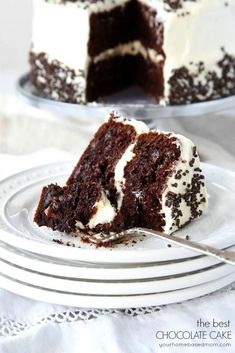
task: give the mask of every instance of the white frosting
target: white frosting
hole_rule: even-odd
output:
[[[97,208],[95,213],[92,217],[87,225],[88,228],[91,229],[95,228],[98,224],[107,224],[113,221],[116,215],[116,211],[114,207],[111,204],[111,203],[103,191],[100,200],[98,201],[94,204],[93,208]]]
[[[45,52],[51,60],[57,60],[67,66],[71,69],[78,70],[78,69],[85,70],[87,65],[87,47],[89,36],[89,13],[85,10],[70,2],[65,5],[49,3],[44,0],[34,0],[33,36],[32,42],[33,44],[32,50],[36,53]]]
[[[167,101],[170,87],[168,83],[169,79],[172,75],[173,70],[183,66],[187,66],[193,74],[197,69],[196,63],[203,62],[205,66],[205,71],[198,79],[205,83],[205,72],[213,70],[221,75],[221,71],[216,64],[223,56],[221,49],[223,46],[229,54],[235,54],[235,43],[234,39],[235,23],[235,1],[209,0],[186,1],[182,2],[183,8],[176,11],[165,11],[170,8],[161,0],[139,0],[157,10],[157,19],[164,23],[164,41],[163,48],[166,58],[164,68],[165,96]],[[224,6],[227,1],[228,6]]]
[[[77,0],[77,1],[73,3],[75,4],[77,8],[87,9],[85,10],[89,12],[89,13],[93,13],[105,11],[109,11],[117,6],[122,6],[131,0],[102,0],[94,2],[92,2],[89,0],[85,1]],[[48,3],[53,4],[59,4],[65,6],[70,2],[63,3],[59,0],[47,0]]]
[[[135,131],[137,135],[144,133],[149,132],[149,129],[147,125],[143,122],[139,120],[131,119],[127,119],[120,117],[116,117],[116,122],[123,123],[125,125],[129,125],[133,127],[134,127]]]
[[[164,214],[165,223],[164,230],[165,234],[170,234],[175,231],[181,226],[191,219],[189,218],[192,216],[190,207],[189,207],[182,198],[180,205],[180,210],[182,214],[179,218],[180,223],[177,226],[172,218],[172,206],[170,207],[166,205],[167,195],[170,191],[176,194],[184,194],[187,188],[187,184],[191,184],[192,179],[195,172],[194,169],[200,167],[200,160],[198,156],[197,157],[193,156],[193,149],[195,146],[192,141],[185,137],[181,135],[177,134],[171,134],[171,137],[176,137],[177,141],[176,142],[180,149],[181,153],[180,157],[175,166],[172,174],[170,178],[168,179],[166,187],[163,193],[161,202],[162,206],[162,214]],[[202,211],[208,206],[207,202],[207,196],[206,187],[201,186],[200,193],[196,195],[198,201],[203,197],[206,199],[206,203],[200,203],[196,211]],[[175,175],[181,170],[182,171],[181,175],[182,175],[181,179],[175,179]],[[195,159],[193,167],[188,166],[193,157]],[[188,173],[182,174],[188,169]],[[172,186],[176,184],[178,186]],[[204,195],[201,197],[200,194]]]

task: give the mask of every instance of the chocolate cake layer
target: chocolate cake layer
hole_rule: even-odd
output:
[[[111,118],[108,123],[101,126],[88,146],[67,182],[67,186],[63,188],[56,185],[51,185],[43,189],[41,200],[35,216],[35,221],[41,226],[45,225],[55,230],[71,232],[76,230],[76,220],[85,225],[96,211],[94,206],[95,202],[100,200],[102,196],[107,197],[106,201],[115,205],[117,197],[114,182],[114,173],[115,165],[130,143],[135,139],[136,133],[134,127],[120,123],[117,123]]]
[[[132,42],[133,41],[138,40],[147,48],[151,48],[155,49],[157,53],[165,55],[162,48],[163,44],[164,27],[162,22],[156,20],[157,16],[157,11],[146,5],[138,2],[136,0],[132,0],[121,6],[118,6],[109,11],[105,12],[92,13],[90,17],[90,36],[88,46],[88,52],[91,57],[95,56],[110,48],[114,48],[118,45]]]
[[[109,12],[95,13],[90,16],[90,28],[89,53],[92,57],[107,49],[115,47],[120,44],[131,42],[137,39],[141,42],[144,48],[151,48],[155,50],[158,55],[162,55],[161,59],[158,63],[152,61],[149,57],[144,58],[142,54],[132,55],[123,55],[111,57],[95,63],[91,61],[88,71],[86,97],[88,101],[95,101],[107,95],[111,94],[136,83],[141,86],[158,101],[163,97],[164,85],[163,75],[164,53],[162,48],[163,42],[163,24],[156,21],[156,11],[143,4],[139,3],[135,0],[133,0],[122,6],[116,7]],[[150,23],[155,25],[149,26]]]
[[[116,92],[129,86],[133,84],[136,84],[139,77],[139,72],[142,68],[143,59],[141,55],[127,55],[123,56],[115,56],[115,57],[100,61],[96,63],[91,63],[89,67],[87,81],[87,101],[96,101],[103,97]]]
[[[121,210],[125,215],[125,227],[132,226],[130,227],[138,226],[161,230],[165,224],[164,217],[160,212],[162,207],[161,202],[161,196],[164,190],[167,181],[170,175],[172,175],[174,165],[180,157],[180,150],[175,143],[176,138],[155,132],[149,132],[139,136],[136,144],[133,150],[134,157],[127,165],[125,169],[125,179],[126,179],[123,205]]]
[[[97,200],[101,197],[101,188],[98,183],[86,182],[79,184],[72,184],[68,187],[63,188],[57,185],[52,184],[43,189],[41,199],[34,219],[37,224],[41,226],[46,226],[59,231],[68,233],[76,231],[76,225],[78,220],[83,224],[87,224],[95,212],[96,210],[93,206]]]
[[[161,60],[157,62],[152,62],[150,58],[148,60],[144,60],[142,57],[140,61],[139,59],[138,73],[137,78],[135,82],[141,87],[143,88],[146,93],[154,98],[155,98],[156,102],[160,102],[160,101],[164,96],[164,76],[163,74],[164,60]]]
[[[88,101],[96,101],[103,97],[132,85],[140,85],[146,92],[154,97],[158,102],[163,96],[164,89],[163,84],[163,60],[156,63],[151,62],[151,60],[144,59],[142,55],[126,55],[124,56],[114,57],[107,60],[103,60],[99,62],[90,64],[88,75],[87,98]]]
[[[122,43],[127,43],[135,40],[138,38],[139,34],[137,23],[138,15],[138,9],[137,4],[135,0],[132,0],[121,6],[117,6],[109,11],[100,12],[96,13],[92,13],[90,17],[90,35],[88,45],[88,52],[91,57],[93,57],[108,49],[113,48]]]
[[[85,180],[89,181],[94,181],[103,187],[104,190],[108,191],[109,197],[112,204],[116,204],[116,190],[114,184],[114,171],[117,163],[128,146],[133,142],[136,137],[136,132],[134,127],[130,125],[124,125],[123,123],[115,122],[115,120],[112,116],[108,123],[103,124],[97,132],[87,148],[83,154],[73,172],[67,182],[67,186],[74,183],[80,183]]]
[[[139,4],[137,1],[137,9],[136,11],[138,20],[136,25],[138,33],[138,38],[143,44],[146,48],[150,48],[155,49],[158,55],[163,55],[163,59],[165,54],[163,49],[164,39],[164,26],[160,19],[157,19],[157,13],[156,9],[154,9],[140,2]]]

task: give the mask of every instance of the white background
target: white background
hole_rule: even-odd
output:
[[[28,63],[28,54],[30,46],[31,36],[32,10],[32,0],[0,0],[0,92],[6,93],[14,87],[14,83],[18,75],[27,71]]]

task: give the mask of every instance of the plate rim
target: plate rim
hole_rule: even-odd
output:
[[[94,279],[107,280],[111,279],[115,280],[134,279],[150,278],[167,275],[185,274],[200,269],[204,269],[222,262],[218,259],[214,258],[202,255],[202,256],[192,258],[184,259],[181,261],[172,262],[168,261],[166,264],[156,263],[139,264],[131,264],[131,266],[126,267],[121,265],[118,267],[110,265],[110,267],[105,267],[99,264],[93,264],[94,266],[87,267],[83,264],[75,263],[67,264],[59,263],[57,259],[52,258],[50,259],[58,262],[50,262],[49,259],[41,257],[35,258],[35,254],[31,253],[26,253],[18,248],[9,249],[9,245],[0,243],[0,259],[7,260],[10,258],[13,264],[28,270],[34,270],[43,274],[49,274],[55,276],[61,276],[69,278]],[[235,246],[228,249],[235,249]]]
[[[235,273],[235,269],[231,265],[220,263],[202,270],[193,271],[188,273],[170,276],[166,276],[151,278],[128,280],[97,280],[60,277],[42,274],[36,271],[29,270],[15,265],[11,262],[0,259],[1,273],[20,281],[25,281],[29,284],[53,290],[63,291],[64,287],[68,293],[91,295],[134,295],[155,293],[157,289],[159,293],[179,289],[185,288],[208,282],[208,277],[213,280],[223,277],[231,273]]]
[[[0,275],[1,283],[1,288],[30,299],[38,300],[55,304],[85,308],[110,309],[121,309],[126,308],[156,306],[177,303],[181,303],[185,301],[212,293],[229,285],[235,281],[235,272],[229,275],[214,281],[210,281],[200,285],[179,290],[160,293],[141,295],[108,297],[110,296],[96,296],[94,301],[94,296],[85,296],[73,295],[68,293],[60,294],[58,292],[46,290],[38,289],[27,284],[20,282],[8,277]]]

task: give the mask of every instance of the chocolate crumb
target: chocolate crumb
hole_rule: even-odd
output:
[[[61,240],[63,239],[53,239],[53,243],[54,242],[58,244],[62,245],[65,243]]]

